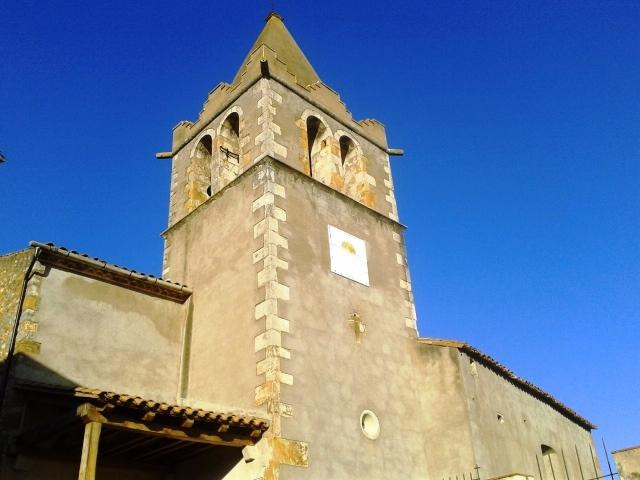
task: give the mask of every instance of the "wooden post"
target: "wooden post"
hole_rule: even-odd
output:
[[[78,480],[95,480],[97,458],[100,434],[102,425],[100,422],[90,421],[85,424],[84,438],[79,473]]]

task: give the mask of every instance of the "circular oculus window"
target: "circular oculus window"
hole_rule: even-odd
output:
[[[360,426],[364,435],[369,439],[374,440],[378,438],[380,433],[380,423],[378,417],[372,411],[368,410],[364,410],[360,417]]]

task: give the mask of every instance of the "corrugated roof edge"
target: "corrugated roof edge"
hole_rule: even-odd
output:
[[[109,263],[101,259],[84,254],[50,243],[31,241],[29,245],[33,248],[39,248],[41,252],[41,261],[45,264],[67,271],[96,279],[158,297],[167,299],[181,303],[185,302],[193,292],[190,288],[184,285]]]
[[[512,371],[490,356],[484,353],[467,343],[455,340],[440,339],[421,337],[417,339],[418,343],[435,346],[457,348],[483,364],[512,383],[533,396],[547,404],[566,417],[588,430],[592,430],[597,428],[596,426],[573,410],[556,399],[551,395],[532,383],[518,376]]]

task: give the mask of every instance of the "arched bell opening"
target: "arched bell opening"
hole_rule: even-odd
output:
[[[354,141],[346,135],[342,135],[339,140],[340,151],[341,163],[343,168],[348,161],[352,161],[357,156],[357,150]]]
[[[186,174],[186,194],[187,198],[185,204],[187,211],[191,212],[212,195],[212,178],[211,174],[212,152],[213,141],[211,135],[204,135],[198,142],[193,152]]]
[[[366,182],[366,166],[361,154],[359,148],[353,139],[347,135],[341,134],[338,139],[340,150],[340,158],[344,181],[344,193],[353,198],[359,201],[363,201],[366,196],[369,186]]]
[[[325,183],[329,183],[331,177],[330,170],[331,159],[330,150],[331,146],[330,141],[331,136],[329,131],[325,124],[318,118],[314,116],[309,116],[306,121],[307,132],[308,152],[309,170],[311,176]]]
[[[221,156],[223,160],[238,165],[240,164],[240,120],[238,112],[231,112],[223,122],[220,129],[220,135],[222,139],[222,143],[220,147]]]

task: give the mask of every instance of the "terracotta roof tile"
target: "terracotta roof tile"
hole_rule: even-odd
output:
[[[30,390],[66,395],[81,399],[89,399],[101,404],[153,413],[164,416],[198,420],[200,422],[222,424],[232,427],[248,427],[254,430],[266,431],[269,427],[269,421],[243,412],[227,412],[213,411],[197,408],[187,405],[175,405],[135,396],[98,389],[82,387],[70,387],[46,384],[23,379],[17,381],[19,387]]]
[[[268,427],[268,421],[264,419],[241,413],[210,411],[192,407],[185,405],[173,405],[146,399],[140,397],[95,389],[76,387],[74,390],[75,396],[92,398],[104,403],[119,407],[123,407],[156,413],[173,417],[179,417],[187,419],[197,419],[204,422],[214,422],[231,426],[248,426],[265,431]]]
[[[151,295],[183,303],[192,294],[192,290],[187,286],[151,275],[142,273],[113,264],[101,259],[84,254],[50,243],[44,243],[31,241],[29,246],[40,250],[43,263],[52,265],[57,268],[93,278],[109,283],[125,287]]]

